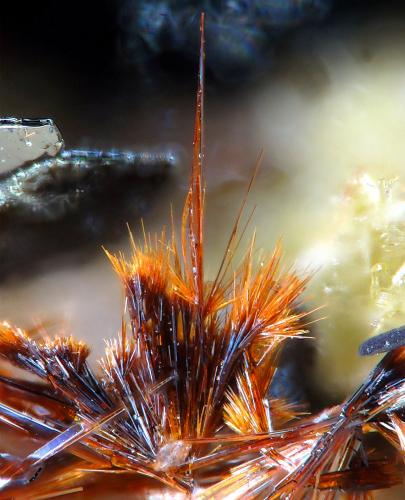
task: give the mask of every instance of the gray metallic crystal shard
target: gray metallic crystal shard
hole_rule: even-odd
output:
[[[4,118],[0,121],[0,218],[12,216],[14,221],[45,222],[53,220],[60,220],[70,214],[77,213],[101,196],[105,196],[115,188],[124,192],[129,181],[133,194],[137,193],[141,184],[146,185],[147,181],[157,182],[159,178],[164,177],[176,162],[175,155],[170,152],[150,152],[82,150],[64,150],[64,142],[58,129],[51,119],[32,119]]]
[[[175,156],[168,153],[140,152],[122,152],[118,153],[97,151],[65,151],[56,157],[36,161],[24,167],[7,172],[0,181],[0,217],[6,214],[33,222],[43,222],[60,219],[69,214],[79,212],[83,204],[89,204],[101,196],[105,196],[114,188],[124,190],[125,184],[129,182],[133,193],[138,193],[142,183],[146,187],[147,180],[158,182],[158,178],[167,176],[176,161]]]
[[[62,150],[64,143],[61,135],[57,127],[51,119],[32,119],[2,118],[0,121],[0,174],[7,172],[14,168],[45,157],[54,157]]]
[[[180,163],[176,149],[154,149],[147,151],[136,151],[64,149],[63,139],[52,120],[33,120],[8,118],[0,120],[0,228],[2,236],[0,243],[0,278],[17,269],[21,272],[34,269],[34,264],[55,253],[78,249],[82,252],[87,248],[98,248],[97,244],[108,242],[123,235],[128,221],[139,220],[159,198],[157,194],[161,188],[167,187],[174,169]]]

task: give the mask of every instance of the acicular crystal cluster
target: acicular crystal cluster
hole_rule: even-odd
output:
[[[404,462],[405,347],[401,344],[386,354],[359,389],[342,404],[316,414],[304,413],[290,401],[273,398],[269,392],[284,341],[304,334],[306,313],[299,309],[300,298],[309,278],[280,268],[281,251],[278,245],[270,258],[255,265],[254,237],[239,266],[232,261],[244,230],[239,213],[223,259],[215,278],[207,281],[204,271],[204,199],[202,169],[203,154],[204,42],[202,17],[202,42],[191,182],[184,206],[179,242],[174,227],[168,237],[165,231],[155,237],[145,234],[143,244],[133,242],[131,259],[108,254],[125,290],[125,316],[119,336],[108,342],[97,373],[88,362],[89,347],[71,338],[36,339],[29,333],[3,322],[0,328],[0,356],[37,377],[30,382],[2,373],[0,380],[0,419],[13,433],[30,437],[33,451],[20,458],[17,452],[0,456],[0,498],[46,498],[85,490],[91,477],[105,490],[113,476],[122,474],[121,488],[127,485],[136,496],[144,477],[157,481],[162,491],[177,491],[182,497],[207,498],[302,498],[312,496],[335,498],[343,491],[353,498],[368,498],[371,491],[399,484],[403,480]]]

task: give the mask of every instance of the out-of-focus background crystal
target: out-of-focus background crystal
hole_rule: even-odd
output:
[[[45,120],[20,120],[12,118],[8,119],[0,119],[0,173],[4,173],[13,168],[20,166],[38,159],[42,157],[53,157],[59,153],[63,146],[63,140],[58,129],[51,119]]]

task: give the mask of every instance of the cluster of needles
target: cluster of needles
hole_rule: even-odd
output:
[[[269,259],[254,265],[254,237],[240,265],[233,266],[234,254],[245,228],[240,229],[242,206],[216,277],[211,282],[204,279],[203,249],[204,195],[202,175],[204,87],[204,20],[202,15],[199,78],[191,181],[184,208],[179,246],[174,228],[171,235],[146,236],[141,246],[132,241],[132,257],[108,255],[126,290],[126,315],[119,337],[109,342],[97,373],[88,364],[88,346],[69,337],[36,340],[26,332],[3,322],[0,327],[0,356],[37,377],[33,382],[0,373],[0,421],[14,434],[31,438],[34,450],[24,457],[4,453],[0,455],[0,498],[44,499],[83,490],[89,476],[105,483],[112,474],[124,474],[135,494],[142,475],[148,477],[164,491],[176,491],[186,498],[336,498],[342,491],[355,499],[368,498],[374,490],[400,484],[404,475],[405,431],[405,347],[400,345],[389,351],[353,396],[340,405],[313,415],[305,414],[290,401],[272,398],[269,388],[274,377],[284,341],[305,333],[302,318],[307,314],[296,307],[309,278],[280,269],[281,251],[279,245]]]

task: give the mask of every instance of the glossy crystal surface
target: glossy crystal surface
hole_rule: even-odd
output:
[[[9,170],[44,157],[54,157],[62,150],[64,143],[60,132],[57,127],[51,119],[29,119],[7,118],[0,118],[0,173],[8,172]]]

